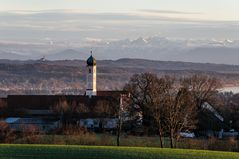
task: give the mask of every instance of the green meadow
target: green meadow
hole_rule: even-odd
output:
[[[239,153],[233,152],[227,152],[211,151],[199,150],[177,149],[172,149],[164,148],[166,149],[156,148],[130,147],[124,147],[102,146],[83,146],[61,145],[34,145],[2,144],[0,147],[0,159],[38,159],[36,158],[43,159],[239,159]]]

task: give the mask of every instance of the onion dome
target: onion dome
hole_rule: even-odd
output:
[[[96,65],[96,61],[94,57],[91,55],[87,60],[87,65],[90,66],[95,66]]]

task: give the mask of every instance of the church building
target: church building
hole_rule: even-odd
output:
[[[97,91],[97,66],[96,60],[92,55],[87,59],[86,64],[86,84],[87,82],[85,93],[84,95],[16,95],[9,95],[4,99],[7,104],[7,111],[1,113],[1,118],[4,118],[6,122],[11,126],[9,127],[16,129],[17,131],[21,131],[23,125],[33,125],[37,126],[40,130],[44,131],[48,131],[62,127],[63,123],[66,124],[72,124],[92,129],[115,129],[117,125],[118,114],[118,110],[120,110],[123,104],[124,99],[128,96],[127,92],[123,91]]]
[[[87,60],[87,79],[86,77],[87,81],[86,94],[88,96],[95,96],[97,95],[96,80],[97,76],[96,75],[97,71],[96,73],[96,61],[94,57],[92,55],[91,53],[91,55]]]

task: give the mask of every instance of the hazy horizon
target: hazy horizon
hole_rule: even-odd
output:
[[[37,58],[63,52],[68,49],[72,49],[78,52],[87,54],[92,48],[95,52],[98,59],[141,58],[161,60],[175,60],[197,62],[204,62],[234,64],[239,64],[236,60],[239,49],[239,12],[237,8],[239,1],[233,0],[216,0],[204,1],[186,0],[176,1],[170,0],[165,2],[161,0],[121,1],[104,0],[100,2],[96,0],[89,1],[81,0],[73,0],[70,2],[66,0],[53,0],[49,1],[37,0],[22,0],[21,3],[16,0],[12,0],[6,1],[0,0],[0,58],[16,57],[23,56],[29,58]],[[75,56],[69,53],[69,59]],[[219,49],[220,52],[218,58],[216,53]],[[67,58],[67,56],[61,58]]]

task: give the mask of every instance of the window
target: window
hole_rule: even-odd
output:
[[[89,73],[91,73],[91,69],[89,69]]]

